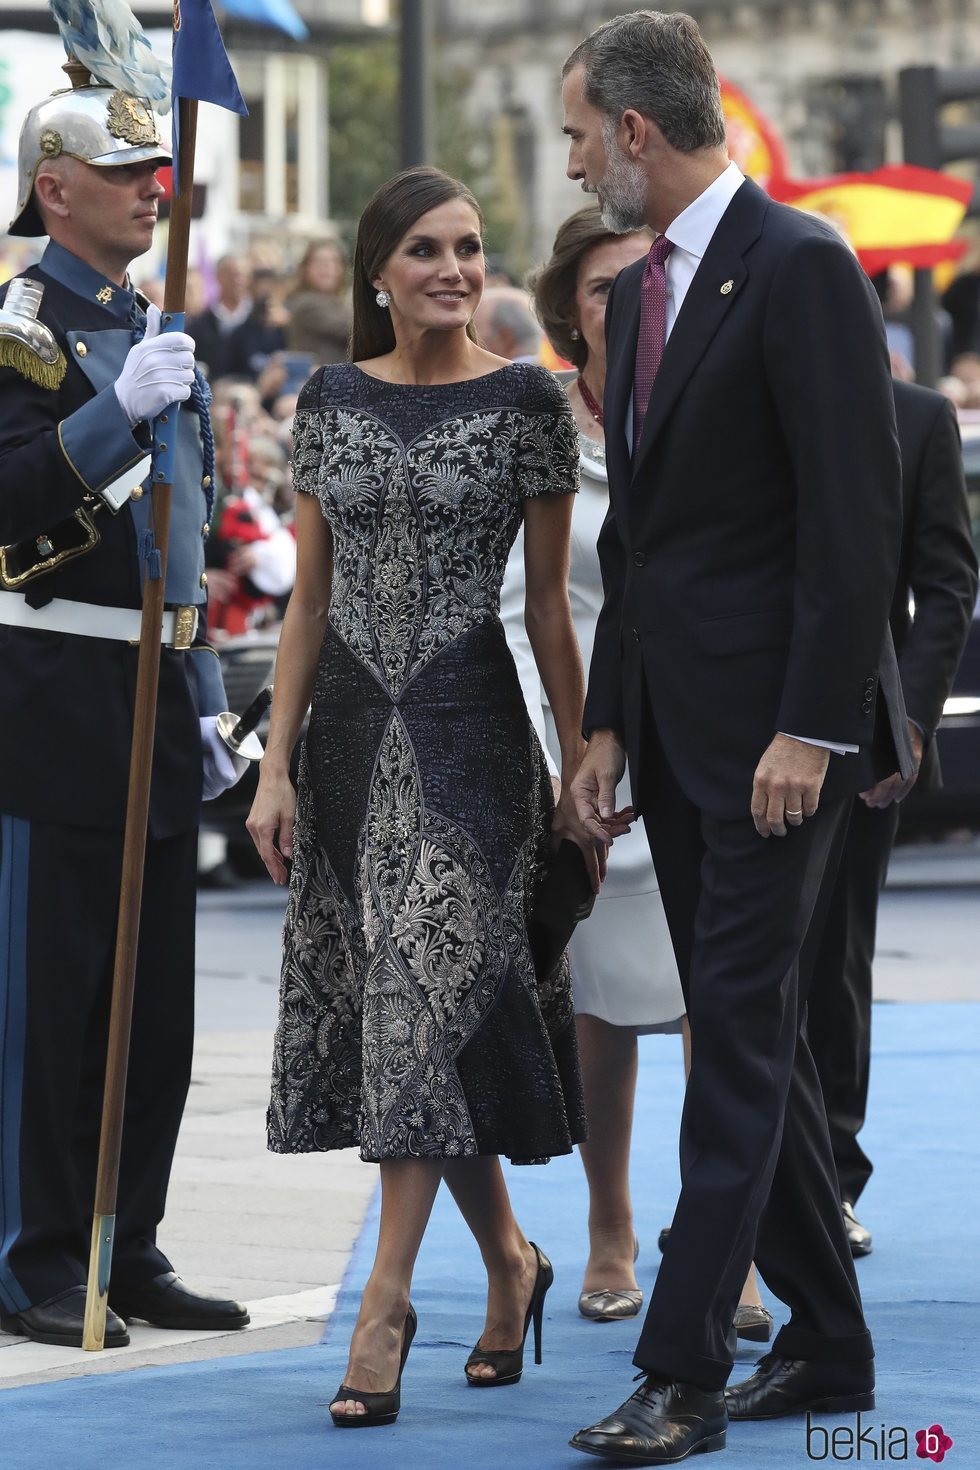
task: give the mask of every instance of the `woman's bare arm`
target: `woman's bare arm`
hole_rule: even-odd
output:
[[[302,494],[296,500],[297,565],[296,580],[285,615],[277,653],[269,737],[260,769],[258,789],[246,826],[274,882],[285,883],[287,874],[283,859],[291,857],[295,794],[289,776],[291,755],[308,708],[327,619],[332,577],[332,535],[316,497]]]
[[[524,501],[525,627],[554,718],[560,747],[562,788],[553,828],[555,839],[569,838],[581,847],[595,892],[599,890],[604,865],[566,794],[586,748],[581,732],[585,690],[583,669],[567,592],[570,530],[573,507],[572,495],[545,495]]]

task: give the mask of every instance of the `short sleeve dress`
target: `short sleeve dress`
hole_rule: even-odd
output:
[[[527,925],[548,844],[553,802],[546,762],[528,715],[498,613],[501,584],[526,497],[574,492],[578,479],[578,438],[566,397],[547,369],[518,363],[463,383],[426,386],[387,384],[346,363],[321,369],[302,391],[294,423],[294,480],[297,492],[316,495],[333,534],[332,593],[300,772],[267,1137],[273,1152],[303,1152],[357,1146],[366,1161],[504,1154],[516,1162],[536,1162],[569,1150],[586,1135],[567,963],[540,982],[531,959]]]

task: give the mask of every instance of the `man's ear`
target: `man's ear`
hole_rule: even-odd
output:
[[[663,136],[655,121],[635,109],[626,109],[621,119],[619,130],[619,138],[621,145],[630,157],[635,161],[650,151],[651,147],[663,142]]]
[[[68,218],[71,211],[65,192],[63,179],[54,172],[42,171],[36,176],[33,190],[38,206],[48,213],[60,218]]]

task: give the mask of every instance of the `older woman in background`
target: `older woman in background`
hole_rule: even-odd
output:
[[[580,1148],[589,1188],[589,1256],[578,1306],[583,1316],[600,1322],[635,1317],[643,1302],[633,1269],[637,1246],[629,1181],[629,1158],[638,1062],[638,1035],[683,1030],[687,1057],[689,1036],[680,984],[651,856],[641,827],[636,827],[613,845],[606,878],[591,918],[576,929],[569,950],[589,1135]],[[596,541],[608,508],[602,402],[606,375],[605,310],[609,289],[618,272],[648,253],[653,238],[647,230],[618,235],[607,230],[595,205],[577,211],[558,230],[550,260],[530,281],[536,310],[551,344],[578,369],[565,388],[578,426],[581,484],[572,520],[569,597],[586,672],[603,595]],[[524,582],[520,539],[512,551],[502,595],[502,615],[530,713],[559,790],[555,724],[532,657],[524,625]],[[772,1323],[761,1304],[753,1271],[746,1285],[735,1326],[741,1335],[765,1342]],[[617,793],[617,809],[630,803],[628,775]]]

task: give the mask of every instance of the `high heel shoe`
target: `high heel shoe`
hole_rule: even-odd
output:
[[[509,1350],[483,1350],[478,1341],[465,1364],[467,1382],[474,1387],[504,1386],[518,1383],[522,1377],[524,1348],[530,1324],[534,1325],[534,1362],[539,1365],[542,1360],[541,1342],[544,1298],[554,1279],[552,1264],[535,1243],[530,1241],[537,1258],[537,1269],[530,1301],[526,1312],[521,1343],[519,1347]],[[474,1376],[468,1371],[472,1365],[489,1364],[495,1371],[495,1376]]]
[[[404,1325],[398,1375],[394,1389],[384,1392],[367,1392],[342,1383],[331,1402],[351,1400],[363,1403],[366,1412],[362,1414],[337,1413],[330,1409],[331,1418],[337,1427],[370,1427],[391,1424],[396,1420],[400,1409],[400,1392],[403,1369],[417,1329],[417,1316],[410,1302]]]
[[[608,1322],[628,1319],[638,1315],[643,1301],[643,1292],[640,1288],[624,1289],[606,1288],[581,1292],[578,1301],[578,1311],[583,1317],[598,1322]],[[634,1248],[633,1259],[635,1263],[639,1253],[639,1242],[634,1234]]]

